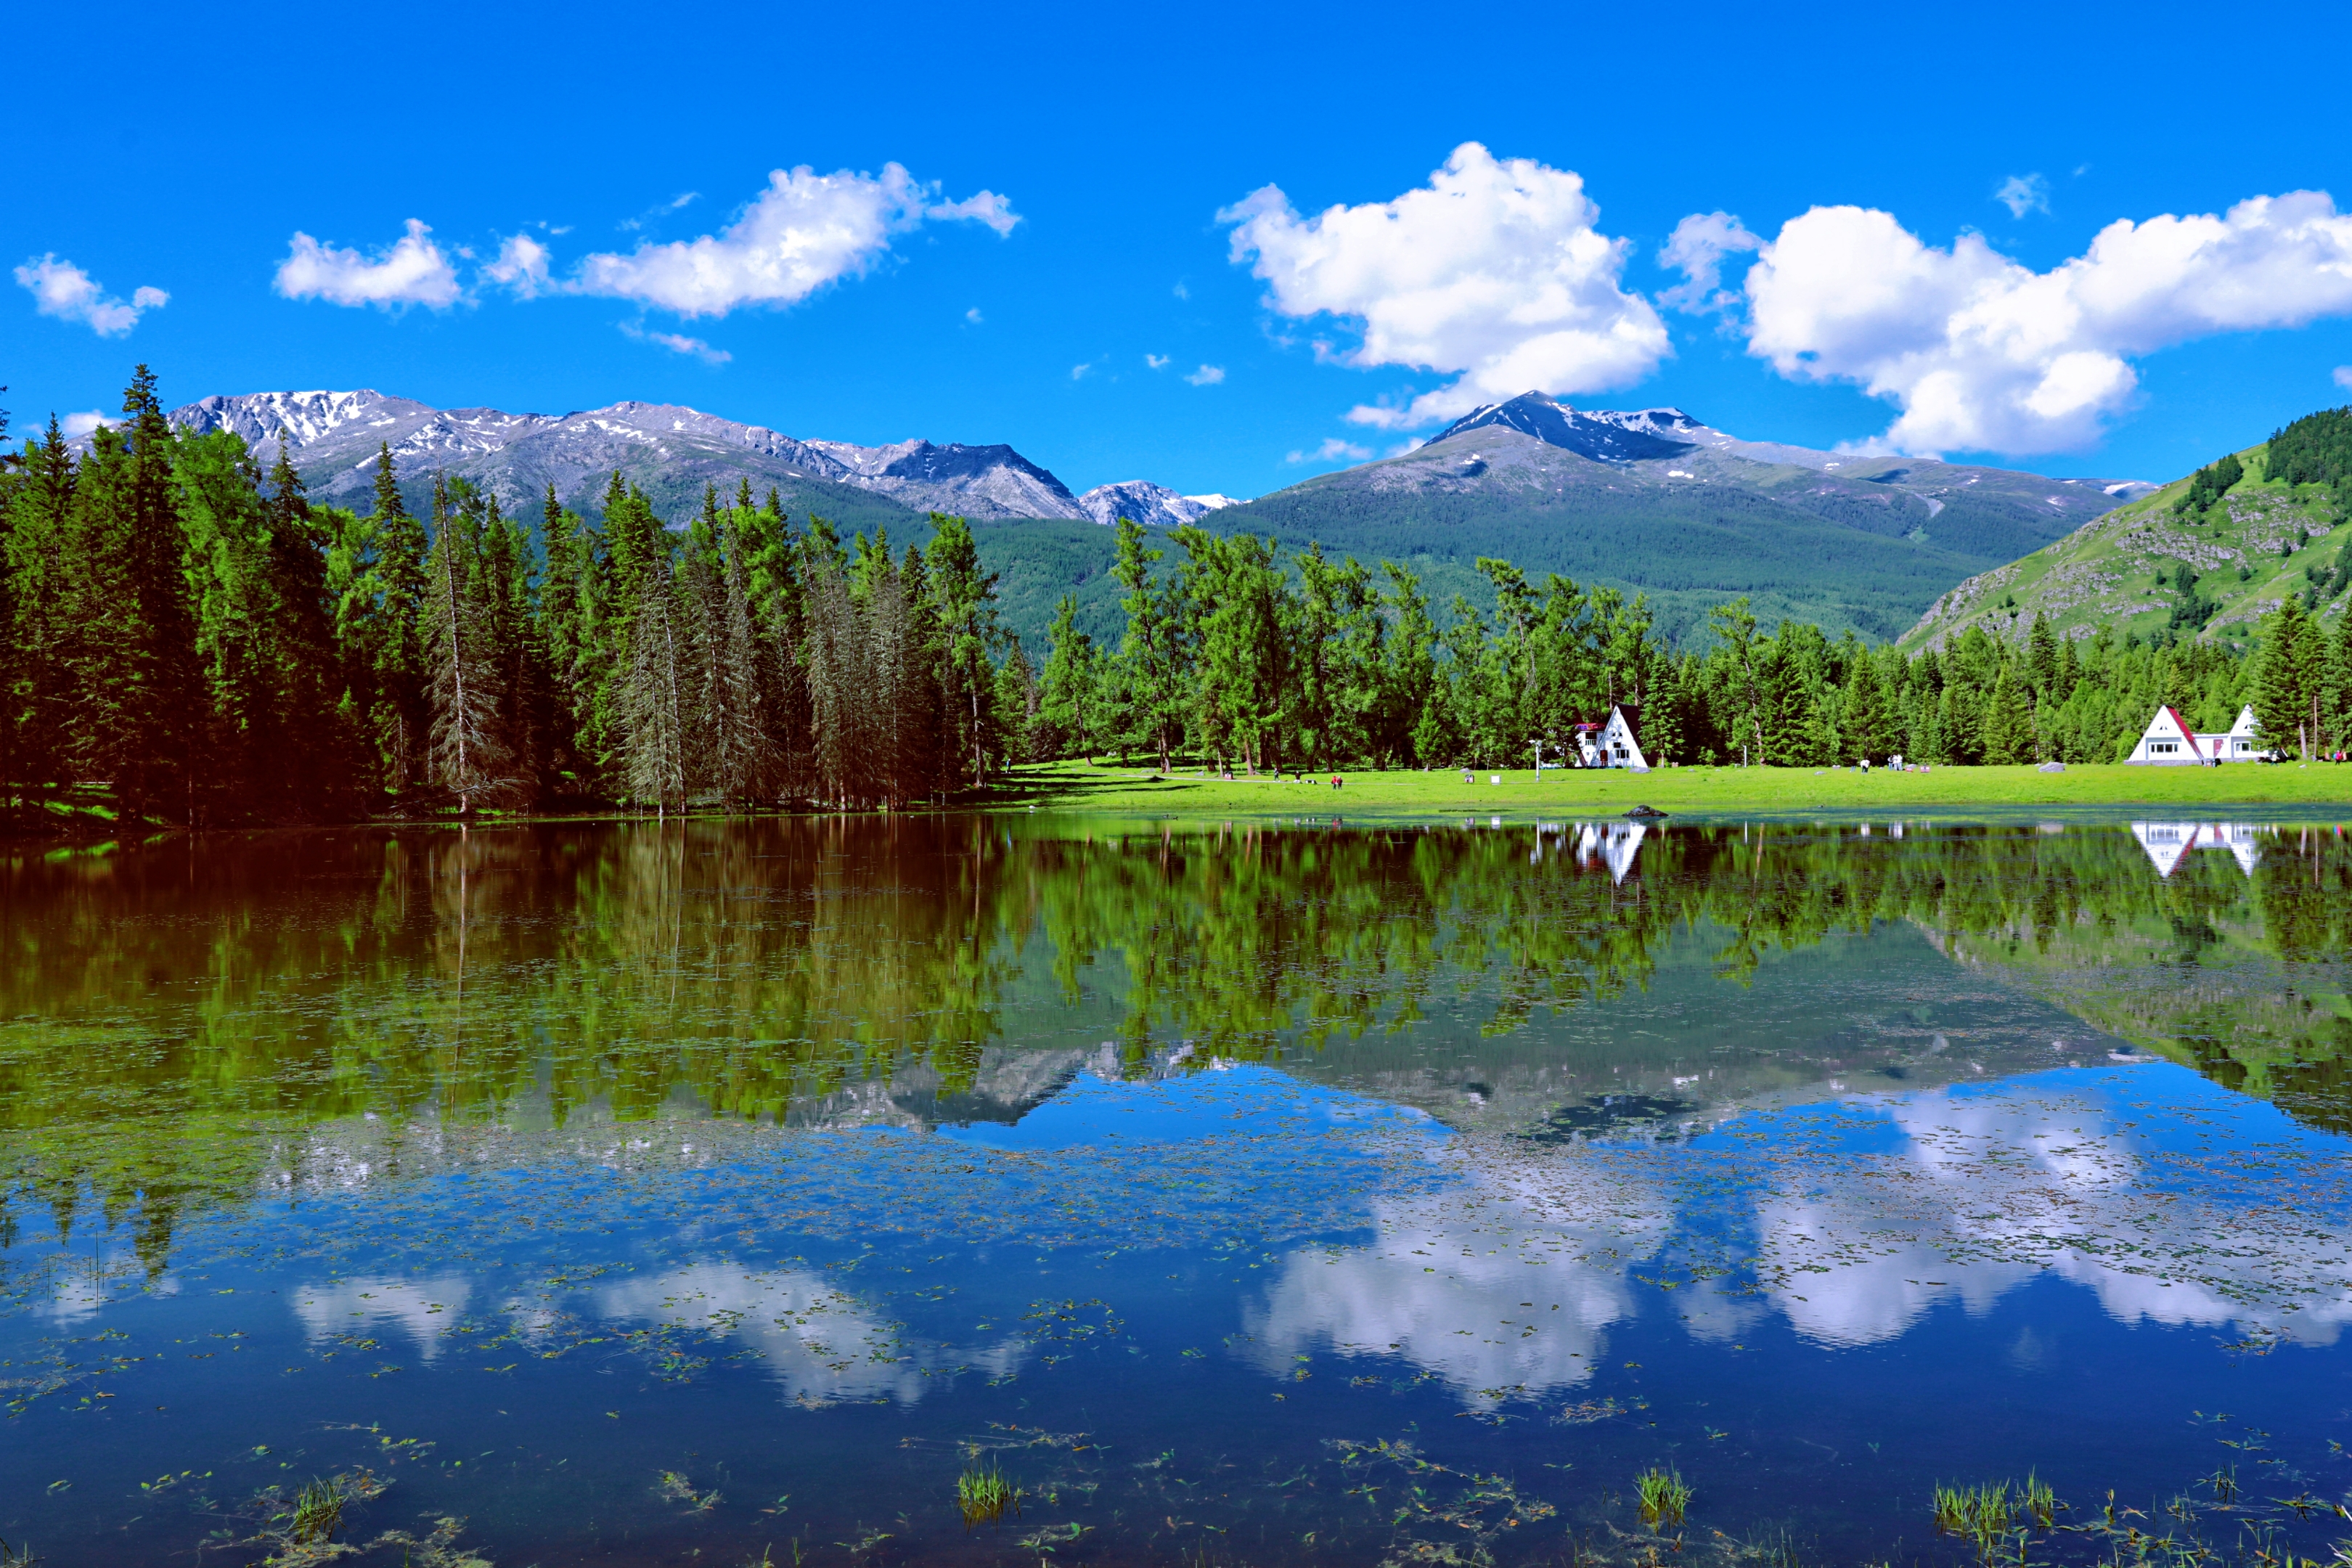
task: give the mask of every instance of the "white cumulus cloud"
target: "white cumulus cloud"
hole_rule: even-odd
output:
[[[1658,256],[1662,264],[1683,271],[1685,282],[1660,292],[1659,302],[1678,310],[1694,313],[1737,305],[1737,297],[1719,291],[1722,263],[1728,256],[1759,250],[1765,242],[1746,229],[1738,216],[1719,211],[1704,215],[1690,215],[1680,221]]]
[[[1189,384],[1195,386],[1217,385],[1224,381],[1226,373],[1223,367],[1203,363],[1195,372],[1183,377]]]
[[[2094,442],[2138,387],[2130,359],[2212,333],[2302,325],[2320,317],[2352,314],[2352,221],[2322,192],[2251,197],[2223,214],[2118,220],[2099,232],[2085,254],[2041,273],[1999,254],[1979,236],[1963,235],[1946,249],[1927,245],[1886,212],[1851,206],[1816,207],[1785,224],[1745,279],[1749,350],[1791,379],[1851,382],[1903,410],[1883,441],[1912,454],[1954,448],[2025,454],[2081,448]]]
[[[2352,365],[2336,366],[2332,373],[2332,379],[2338,387],[2352,391]]]
[[[1166,368],[1171,362],[1170,356],[1148,353],[1144,356],[1148,368],[1156,371]]]
[[[99,283],[73,263],[48,253],[15,268],[15,280],[35,296],[37,313],[87,325],[100,336],[119,336],[130,332],[145,310],[163,308],[170,297],[165,291],[149,286],[136,289],[129,303],[108,294]]]
[[[1303,219],[1279,188],[1269,184],[1218,214],[1232,227],[1231,257],[1269,285],[1268,305],[1284,315],[1300,319],[1328,314],[1360,325],[1361,342],[1341,361],[1360,368],[1392,364],[1459,374],[1456,380],[1399,408],[1359,406],[1349,418],[1386,427],[1428,424],[1534,388],[1562,395],[1624,384],[1646,375],[1672,350],[1665,328],[1649,301],[1618,287],[1628,247],[1597,231],[1598,206],[1585,195],[1581,176],[1528,159],[1498,160],[1477,142],[1465,142],[1422,187],[1386,202],[1334,207]]]
[[[94,411],[69,413],[62,416],[59,422],[62,435],[68,440],[79,440],[103,427],[118,426],[124,422],[121,418]]]
[[[1996,190],[1994,199],[2007,207],[2013,218],[2021,218],[2031,210],[2048,215],[2050,211],[2049,186],[2045,177],[2037,173],[2022,175],[2010,175]]]
[[[986,191],[960,202],[940,202],[937,186],[919,182],[894,162],[878,177],[845,171],[821,176],[806,166],[772,172],[768,187],[726,229],[688,241],[643,244],[630,253],[595,253],[584,258],[570,288],[576,292],[626,299],[688,316],[720,316],[747,305],[791,305],[845,276],[861,275],[888,252],[893,237],[918,227],[926,220],[976,221],[1005,236],[1019,220],[1004,198]]]
[[[516,235],[502,241],[497,258],[483,269],[483,276],[490,281],[511,289],[519,298],[531,299],[549,289],[551,253],[546,246],[528,235]]]
[[[320,299],[342,307],[374,306],[387,310],[418,303],[438,310],[459,301],[463,292],[450,260],[430,238],[430,226],[414,218],[406,220],[404,236],[372,258],[352,248],[334,248],[298,230],[274,279],[277,292],[290,300]]]

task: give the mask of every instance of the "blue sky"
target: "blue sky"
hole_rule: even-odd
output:
[[[2256,22],[2164,6],[1723,7],[628,7],[579,5],[394,13],[316,9],[246,19],[163,7],[43,49],[6,111],[19,174],[0,214],[0,374],[20,435],[47,414],[114,409],[132,363],[151,362],[170,404],[216,392],[368,386],[436,404],[557,413],[627,399],[681,403],[810,438],[1009,442],[1077,489],[1128,478],[1251,496],[1430,434],[1449,412],[1523,380],[1590,407],[1674,404],[1741,437],[1979,455],[2055,473],[2167,479],[2352,393],[2351,219],[2317,193],[2352,194],[2336,97],[2307,74],[2352,43],[2345,7],[2265,7]]]

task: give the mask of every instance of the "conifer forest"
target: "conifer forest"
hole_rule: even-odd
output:
[[[372,816],[582,808],[903,807],[980,789],[1018,763],[1085,754],[1226,772],[1572,763],[1574,725],[1635,704],[1653,763],[1817,766],[1894,756],[1943,764],[2118,761],[2162,701],[2202,730],[2222,730],[2251,701],[2274,746],[2306,758],[2352,747],[2352,617],[2329,629],[2289,597],[2246,655],[2190,637],[2058,638],[2038,619],[2000,638],[1973,627],[1943,648],[1910,654],[1790,622],[1767,629],[1739,599],[1714,610],[1706,647],[1667,647],[1642,599],[1480,558],[1496,607],[1433,606],[1413,573],[1246,534],[1117,526],[1123,633],[1097,647],[1066,597],[1039,658],[999,623],[994,583],[963,520],[935,514],[928,550],[786,515],[775,495],[709,490],[682,527],[615,474],[593,523],[547,494],[515,505],[462,479],[435,478],[425,516],[404,502],[393,453],[380,452],[369,512],[312,503],[282,452],[266,472],[237,435],[174,430],[142,365],[125,394],[121,422],[72,445],[54,419],[0,475],[0,777],[20,787],[104,787],[119,811],[184,826],[351,820]]]

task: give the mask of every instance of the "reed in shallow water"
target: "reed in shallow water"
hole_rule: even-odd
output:
[[[1654,1528],[1682,1525],[1692,1490],[1677,1474],[1654,1468],[1637,1476],[1636,1485],[1641,1514],[1644,1522]]]
[[[957,1502],[967,1530],[982,1523],[998,1522],[1009,1510],[1018,1516],[1018,1493],[1006,1482],[999,1468],[992,1463],[985,1468],[976,1465],[963,1471],[957,1482]]]

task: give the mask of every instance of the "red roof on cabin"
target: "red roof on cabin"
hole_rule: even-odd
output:
[[[2200,756],[2205,755],[2198,744],[2196,733],[2172,706],[2165,705],[2159,710],[2163,713],[2168,715],[2190,746],[2192,753]]]

